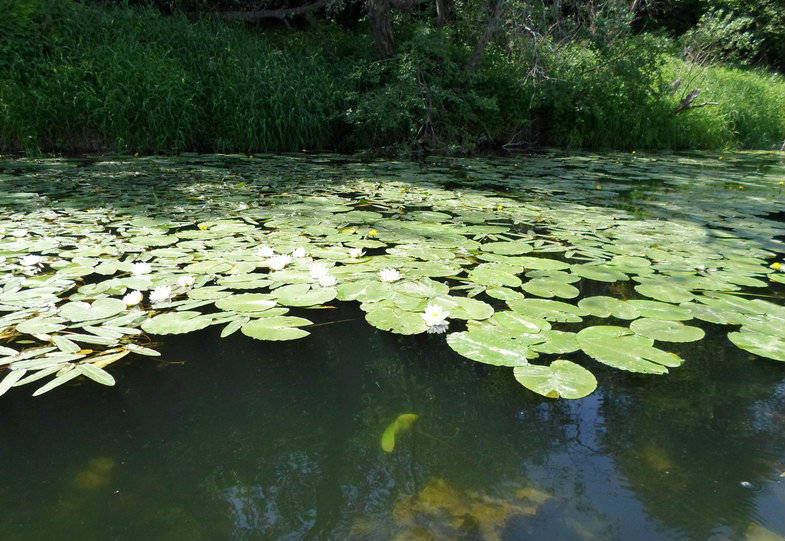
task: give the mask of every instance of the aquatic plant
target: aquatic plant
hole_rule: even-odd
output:
[[[756,356],[785,362],[785,308],[782,304],[782,225],[770,216],[782,206],[781,169],[764,154],[657,158],[628,154],[603,159],[584,155],[527,160],[457,160],[425,167],[391,162],[353,163],[328,156],[288,156],[259,159],[220,156],[99,160],[87,164],[69,160],[6,161],[0,219],[0,312],[0,365],[6,368],[0,391],[50,378],[33,393],[39,395],[80,376],[111,386],[115,380],[105,368],[129,354],[158,355],[147,336],[188,333],[219,325],[223,337],[239,331],[258,340],[291,340],[309,336],[308,327],[334,302],[356,302],[372,327],[403,335],[445,332],[447,345],[463,357],[486,364],[509,367],[520,384],[547,397],[581,398],[596,388],[590,360],[630,372],[662,375],[684,363],[678,344],[702,339],[706,322],[727,327],[729,341]],[[151,185],[159,195],[159,204],[149,202]]]

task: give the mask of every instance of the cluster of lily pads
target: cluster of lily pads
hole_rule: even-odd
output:
[[[657,159],[625,158],[586,161],[586,156],[547,159],[454,161],[448,164],[347,163],[333,157],[201,157],[100,160],[88,164],[65,160],[8,160],[3,166],[0,223],[0,369],[4,369],[0,392],[33,382],[44,383],[32,394],[39,395],[82,375],[105,385],[115,384],[106,367],[129,354],[156,355],[148,336],[187,333],[218,325],[224,337],[238,331],[258,340],[291,340],[308,336],[309,311],[338,301],[357,302],[370,326],[397,334],[445,333],[450,348],[473,361],[513,368],[513,376],[527,388],[549,397],[580,398],[592,392],[597,386],[586,357],[621,370],[660,375],[684,361],[671,347],[704,338],[702,327],[683,323],[692,319],[727,326],[730,341],[755,355],[785,362],[785,309],[782,298],[782,223],[767,217],[782,204],[782,168],[753,173],[726,160],[720,172],[699,158],[680,159],[691,174],[663,173]]]

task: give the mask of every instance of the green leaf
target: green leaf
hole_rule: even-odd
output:
[[[621,319],[634,319],[640,316],[639,311],[632,305],[622,300],[606,296],[594,296],[582,298],[578,303],[578,306],[586,311],[591,315],[604,318],[612,316]]]
[[[530,365],[524,366],[516,366],[513,371],[516,380],[529,389],[541,395],[551,398],[559,398],[578,399],[590,394],[597,388],[597,381],[591,372],[581,366],[566,360],[556,360],[549,366]]]
[[[82,374],[79,370],[71,369],[63,374],[54,378],[34,392],[32,396],[36,397],[66,383]]]
[[[570,284],[560,280],[552,278],[541,277],[532,279],[526,282],[522,285],[522,289],[527,292],[537,296],[550,298],[553,297],[568,298],[566,299],[577,297],[580,292],[578,289]]]
[[[196,311],[182,311],[156,315],[152,318],[145,320],[141,326],[144,331],[153,334],[180,334],[192,332],[202,329],[208,326],[212,323],[212,316],[204,315]]]
[[[241,332],[247,336],[260,340],[279,341],[298,339],[309,335],[309,332],[299,328],[313,323],[304,318],[289,316],[274,316],[252,320],[241,327]]]
[[[481,285],[488,286],[500,286],[517,287],[521,285],[521,279],[515,275],[515,267],[498,263],[482,263],[470,271],[468,275],[469,280]]]
[[[433,299],[431,302],[440,306],[445,310],[450,312],[450,319],[480,320],[486,319],[492,316],[494,312],[493,308],[488,304],[479,300],[465,297],[445,296],[440,296]]]
[[[657,349],[652,346],[653,340],[634,334],[627,328],[612,326],[595,326],[582,329],[577,335],[578,343],[583,351],[596,360],[613,367],[633,372],[657,374],[667,373],[667,367],[677,367],[684,361],[674,354]]]
[[[422,333],[427,331],[428,327],[420,312],[412,312],[401,309],[384,306],[380,306],[369,310],[366,314],[366,320],[373,326],[379,329],[392,332],[398,334],[409,335]]]
[[[61,318],[52,318],[36,317],[21,322],[16,326],[16,330],[21,333],[32,334],[49,334],[64,329],[65,325],[60,324],[64,320]]]
[[[526,317],[533,317],[555,322],[582,322],[582,316],[588,315],[587,311],[580,307],[559,301],[540,299],[522,299],[507,302],[508,306],[514,311]]]
[[[546,330],[541,333],[544,340],[540,342],[531,345],[530,349],[536,352],[551,354],[557,354],[570,353],[580,349],[577,339],[576,333],[553,330]]]
[[[455,351],[461,355],[475,361],[498,366],[519,366],[528,364],[527,358],[532,356],[526,344],[519,342],[514,339],[486,329],[473,329],[465,332],[452,333],[447,336],[447,343]]]
[[[107,298],[98,298],[91,304],[79,301],[69,302],[62,306],[59,311],[59,315],[68,320],[75,322],[87,321],[105,319],[126,311],[126,304],[121,299]]]
[[[668,321],[645,318],[634,320],[630,325],[630,329],[637,334],[654,340],[676,342],[690,342],[700,340],[705,336],[705,332],[701,329],[697,327],[689,326],[677,321]]]
[[[80,372],[84,375],[102,385],[111,386],[115,385],[115,379],[110,373],[92,364],[81,364],[76,367],[76,370]]]
[[[26,373],[26,369],[20,369],[18,370],[10,370],[8,371],[0,384],[0,396],[4,394],[20,380]]]
[[[215,306],[222,310],[232,311],[241,313],[252,312],[261,312],[275,307],[277,303],[274,297],[268,294],[249,293],[247,294],[237,294],[221,298],[216,301]]]
[[[528,253],[532,251],[532,246],[529,242],[523,241],[502,241],[498,242],[488,242],[481,245],[481,249],[486,252],[505,255],[516,255]]]
[[[291,284],[274,290],[272,294],[277,300],[281,304],[288,306],[303,307],[320,305],[335,299],[337,292],[335,288],[329,287],[321,287],[313,288],[308,284]]]
[[[638,310],[641,316],[653,319],[680,321],[688,320],[692,319],[692,314],[688,309],[670,304],[657,301],[640,300],[639,299],[625,301]]]
[[[409,429],[418,418],[418,415],[414,414],[402,414],[397,417],[397,419],[387,427],[383,433],[381,440],[381,445],[383,450],[388,453],[393,452],[398,435]]]
[[[633,288],[642,295],[667,303],[676,303],[687,302],[693,299],[694,297],[689,289],[665,282],[663,279],[652,279],[643,281]]]
[[[728,337],[737,347],[750,352],[758,356],[780,361],[785,361],[785,339],[775,336],[768,335],[742,328],[741,332],[732,332],[728,333]]]

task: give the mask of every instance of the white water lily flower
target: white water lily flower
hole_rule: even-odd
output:
[[[193,286],[194,284],[194,280],[193,276],[189,275],[185,275],[187,276],[182,276],[178,278],[178,285],[183,288],[189,288]]]
[[[24,266],[28,266],[29,267],[39,265],[42,263],[43,259],[42,257],[35,255],[26,255],[19,260],[19,263]]]
[[[327,275],[329,271],[328,267],[324,263],[315,263],[311,265],[309,269],[310,275],[313,280],[317,281],[321,278]]]
[[[396,281],[400,279],[401,275],[397,269],[391,268],[387,268],[380,270],[378,274],[380,278],[383,282],[387,282],[391,283]]]
[[[352,258],[358,258],[362,256],[365,252],[360,248],[349,248],[349,256]]]
[[[306,253],[306,251],[304,247],[297,247],[291,252],[292,257],[296,258],[300,258],[305,257]]]
[[[446,323],[446,321],[449,316],[449,311],[445,311],[440,305],[434,304],[428,304],[424,312],[421,316],[429,327],[439,326]]]
[[[131,274],[138,276],[148,274],[151,272],[152,268],[150,264],[142,262],[138,262],[131,265]]]
[[[269,258],[274,256],[275,252],[273,248],[266,244],[258,247],[257,253],[260,258]]]
[[[140,303],[143,299],[143,295],[139,290],[135,290],[125,295],[122,299],[127,306],[134,306]]]
[[[149,297],[151,303],[157,303],[165,301],[169,299],[172,295],[172,288],[169,286],[159,286],[154,288]]]
[[[29,232],[25,229],[19,229],[10,232],[11,235],[17,238],[21,238],[27,236]]]
[[[285,266],[291,262],[292,258],[288,255],[277,255],[269,258],[268,263],[269,268],[273,270],[282,270]]]
[[[326,274],[318,279],[318,283],[323,287],[329,287],[333,286],[337,283],[337,279],[334,275]]]

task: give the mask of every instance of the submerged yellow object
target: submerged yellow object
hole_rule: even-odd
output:
[[[418,419],[418,415],[409,413],[399,415],[396,420],[387,427],[382,436],[381,441],[382,449],[388,453],[393,451],[395,446],[395,440],[398,433],[409,429],[414,422]]]

